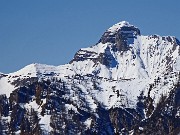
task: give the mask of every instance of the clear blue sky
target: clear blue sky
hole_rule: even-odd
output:
[[[59,0],[0,0],[0,72],[8,73],[18,70],[28,64],[33,63],[39,63],[55,65],[59,65],[67,63],[72,59],[76,51],[83,47],[87,47],[96,43],[107,28],[120,21],[125,20],[138,27],[143,35],[157,34],[162,35],[173,35],[180,39],[180,0],[130,0],[128,1],[122,0]]]

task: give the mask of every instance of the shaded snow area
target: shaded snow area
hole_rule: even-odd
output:
[[[174,66],[174,67],[176,71],[180,71],[180,55],[178,58],[177,56],[176,62]]]

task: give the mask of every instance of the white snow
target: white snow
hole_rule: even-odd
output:
[[[24,105],[24,107],[29,109],[33,108],[35,111],[39,111],[40,113],[41,109],[41,106],[38,105],[35,100],[31,102]]]
[[[71,104],[65,104],[66,109],[68,110],[72,110],[76,113],[80,113],[77,111],[77,108]]]
[[[22,78],[36,77],[40,77],[44,75],[42,74],[47,74],[47,75],[52,73],[57,72],[57,67],[49,65],[34,63],[35,64],[31,64],[26,66],[20,70],[16,72],[8,74],[11,76]]]
[[[113,33],[117,32],[117,31],[123,27],[129,27],[134,26],[130,24],[130,23],[126,21],[122,21],[118,23],[109,28],[107,31],[109,31]]]
[[[174,67],[176,71],[180,71],[180,56],[178,56],[176,60],[176,62],[174,66]]]
[[[42,129],[44,129],[44,130],[49,132],[53,130],[51,126],[50,125],[50,119],[51,115],[46,115],[42,116],[39,122],[39,124],[40,124]]]
[[[87,128],[90,128],[92,120],[93,119],[89,118],[83,123],[85,124]]]
[[[9,82],[7,77],[4,77],[0,78],[0,96],[2,94],[6,94],[6,95],[8,99],[10,97],[10,93],[14,90],[14,86],[11,84],[9,83],[11,82]]]

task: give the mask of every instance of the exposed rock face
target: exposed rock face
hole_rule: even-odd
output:
[[[112,43],[114,44],[113,49],[113,51],[127,51],[129,47],[128,44],[128,39],[131,39],[132,41],[130,42],[133,42],[134,37],[135,39],[139,34],[140,36],[140,30],[137,28],[131,25],[127,22],[123,22],[119,23],[113,26],[106,31],[101,38],[99,42],[102,42],[104,44],[110,42],[108,43]]]
[[[124,21],[114,25],[106,31],[96,45],[86,48],[80,49],[75,55],[73,60],[68,64],[60,66],[53,66],[38,64],[37,63],[29,65],[22,69],[14,73],[6,74],[0,73],[0,134],[5,135],[14,134],[27,135],[31,134],[38,135],[44,135],[48,134],[57,135],[69,135],[80,134],[85,135],[97,134],[101,135],[128,134],[142,135],[144,134],[163,135],[176,134],[180,133],[180,72],[180,42],[176,38],[171,36],[163,37],[157,35],[141,36],[140,29]]]

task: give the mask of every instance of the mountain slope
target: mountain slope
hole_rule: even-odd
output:
[[[179,87],[179,80],[180,62],[179,58],[180,50],[180,42],[175,37],[154,35],[146,36],[141,35],[140,30],[127,22],[123,21],[116,24],[106,30],[97,44],[87,48],[80,49],[75,55],[72,61],[65,65],[57,66],[52,66],[40,64],[31,64],[16,72],[8,74],[0,74],[0,99],[1,107],[0,109],[2,128],[1,127],[2,134],[33,134],[110,134],[163,134],[178,133],[180,127],[179,118],[180,114]],[[153,128],[153,120],[160,121],[158,124],[159,130]],[[175,124],[171,122],[176,120]],[[8,123],[10,126],[7,128]]]

